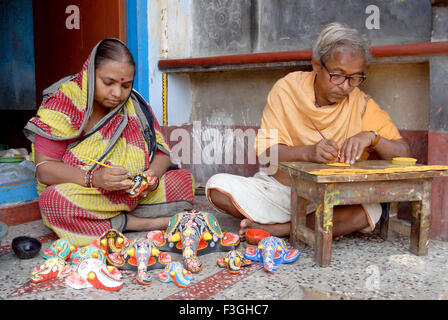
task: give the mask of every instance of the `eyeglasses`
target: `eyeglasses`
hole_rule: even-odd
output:
[[[330,77],[330,82],[336,85],[340,85],[344,83],[348,78],[349,80],[349,85],[353,87],[356,87],[360,85],[367,78],[366,75],[362,74],[363,75],[358,75],[348,76],[336,73],[330,72],[323,61],[320,62],[327,71]]]

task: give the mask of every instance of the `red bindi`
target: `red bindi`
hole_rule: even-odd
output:
[[[124,78],[121,78],[121,81],[124,81]]]

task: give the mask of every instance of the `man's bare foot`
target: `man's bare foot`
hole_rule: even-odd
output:
[[[282,237],[289,236],[290,232],[290,223],[266,224],[260,224],[252,221],[248,219],[243,219],[240,223],[240,227],[239,234],[241,241],[245,241],[245,232],[249,229],[253,229],[253,228],[265,230],[271,234],[271,236]]]

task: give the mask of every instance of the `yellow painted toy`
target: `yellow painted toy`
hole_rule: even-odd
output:
[[[331,163],[326,163],[326,165],[338,167],[350,167],[350,164],[341,162],[329,162]]]
[[[418,159],[413,158],[401,157],[396,157],[392,159],[392,163],[394,164],[403,165],[412,165],[416,164],[417,160]]]

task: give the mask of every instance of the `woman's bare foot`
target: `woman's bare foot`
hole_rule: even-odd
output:
[[[249,229],[253,229],[253,228],[265,230],[271,234],[271,236],[281,237],[290,236],[290,223],[264,224],[260,224],[252,221],[248,219],[243,219],[240,223],[240,227],[239,234],[241,241],[245,241],[245,232]]]
[[[143,231],[162,230],[166,229],[171,218],[172,217],[166,217],[144,218],[138,217],[128,214],[128,223],[125,231]]]

